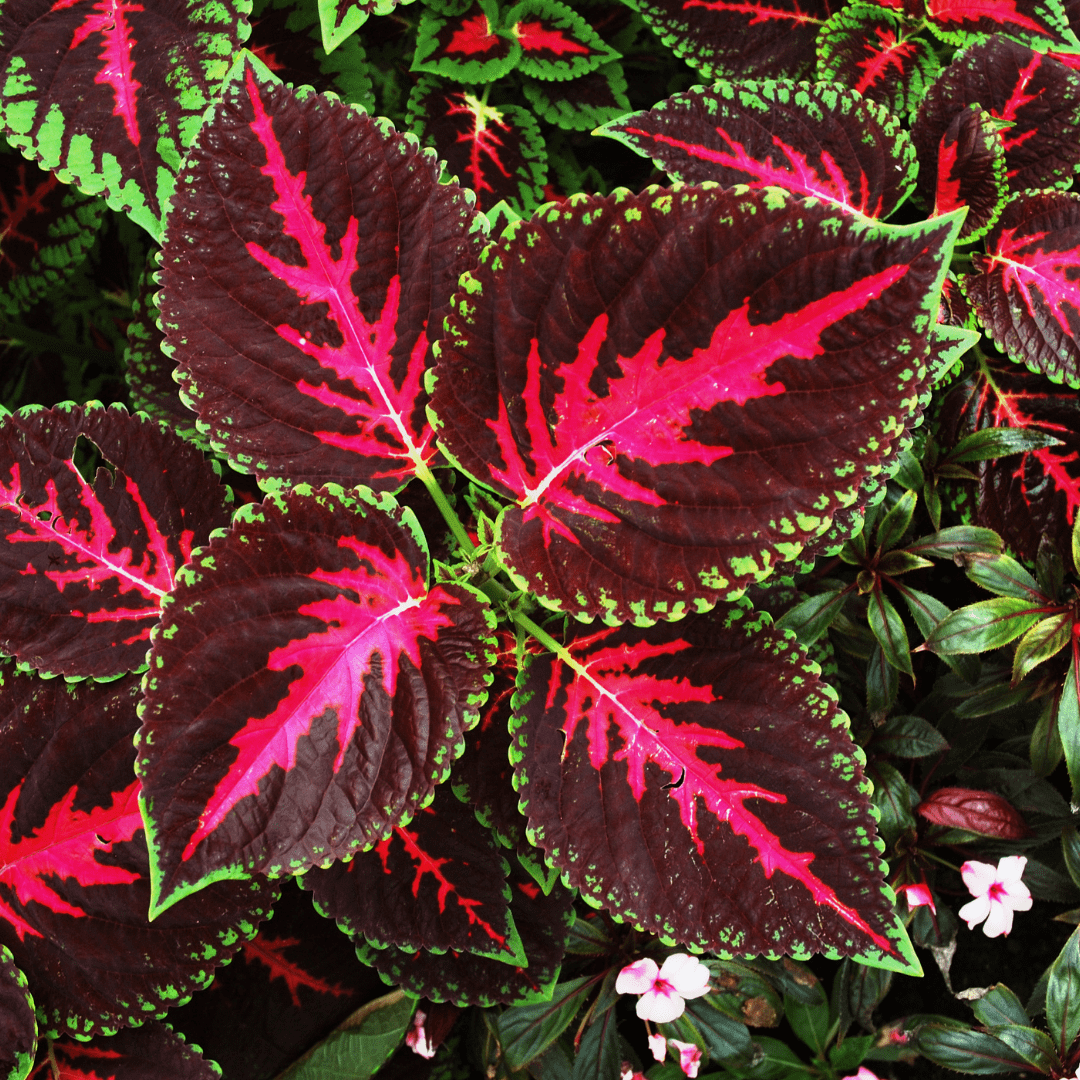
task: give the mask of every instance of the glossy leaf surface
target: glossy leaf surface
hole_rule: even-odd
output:
[[[531,657],[519,681],[514,722],[516,781],[533,840],[584,894],[635,925],[685,944],[741,955],[809,951],[872,956],[904,967],[902,938],[882,889],[879,849],[869,806],[869,789],[833,694],[818,678],[801,648],[779,631],[764,628],[742,609],[731,609],[730,626],[710,617],[642,630],[627,628],[578,634],[562,656]]]
[[[1011,840],[1022,839],[1033,834],[1021,814],[1003,797],[993,792],[957,787],[945,787],[939,789],[917,806],[918,814],[932,823],[951,828],[959,828],[982,835]]]
[[[838,512],[858,500],[861,485],[878,471],[915,408],[929,329],[957,222],[953,219],[897,229],[837,215],[833,207],[781,193],[687,188],[572,200],[546,209],[501,244],[488,246],[479,269],[464,280],[439,349],[431,410],[443,451],[469,475],[516,502],[498,517],[496,545],[516,580],[554,608],[613,619],[671,618],[739,590],[828,530]],[[853,244],[867,254],[856,266],[846,255]]]
[[[213,445],[240,468],[264,479],[287,476],[293,481],[363,483],[380,490],[398,489],[435,455],[423,410],[422,376],[427,360],[429,327],[433,329],[459,275],[472,261],[476,218],[460,188],[439,184],[435,160],[388,124],[320,95],[293,93],[248,61],[238,66],[204,138],[194,146],[183,174],[163,253],[162,320],[187,402],[196,409]],[[223,154],[232,162],[225,178],[218,164]]]
[[[428,558],[415,516],[361,488],[349,494],[332,487],[313,492],[302,487],[239,512],[231,529],[197,552],[167,607],[155,640],[145,698],[138,764],[155,858],[155,912],[219,877],[298,873],[370,847],[419,811],[460,752],[463,732],[475,723],[489,675],[487,604],[465,585],[427,586]]]

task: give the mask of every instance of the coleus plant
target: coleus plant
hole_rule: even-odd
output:
[[[428,141],[455,108],[470,114],[472,149],[450,168],[384,118],[273,74],[311,64],[340,91],[328,51],[349,48],[349,13],[320,2],[257,45],[241,4],[170,6],[7,3],[0,9],[1,113],[9,142],[160,239],[129,333],[131,395],[151,416],[90,402],[20,410],[0,424],[0,646],[15,662],[5,670],[0,944],[21,1048],[11,1075],[27,1075],[37,1035],[101,1039],[164,1014],[238,954],[279,974],[285,989],[345,998],[346,984],[291,968],[280,945],[246,950],[291,876],[385,979],[433,1002],[513,1005],[494,1031],[507,1067],[527,1068],[585,1004],[600,1021],[615,1001],[605,976],[558,981],[565,956],[618,952],[585,913],[590,905],[645,935],[722,958],[842,956],[879,971],[920,970],[883,870],[870,784],[837,696],[797,638],[744,595],[847,545],[868,560],[862,520],[903,457],[932,392],[984,330],[1008,357],[1076,386],[1075,220],[1080,86],[1068,49],[1078,46],[1062,9],[1020,4],[1003,28],[960,6],[780,13],[762,21],[739,5],[699,5],[694,18],[726,20],[740,57],[704,53],[701,34],[646,6],[643,18],[714,83],[607,122],[600,132],[650,160],[671,184],[549,202],[528,219],[502,205],[492,234],[478,149],[498,136],[485,86],[503,78],[577,82],[616,62],[616,51],[565,4],[424,6],[408,115]],[[918,45],[871,69],[839,59],[842,15],[879,21]],[[702,1004],[695,1020],[718,1061],[749,1053],[746,1027]],[[898,620],[875,578],[882,669],[903,667],[909,651],[885,645]],[[356,46],[351,99],[371,106],[379,74]],[[890,553],[911,521],[911,498],[878,529],[879,554]],[[619,1063],[619,1032],[610,1021],[588,1027],[598,1056]],[[984,244],[957,280],[946,277],[959,241]],[[237,511],[224,466],[259,483]],[[102,209],[72,196],[61,209],[95,229]],[[139,961],[117,978],[110,961],[138,939]],[[181,1058],[195,1055],[164,1027],[144,1027]],[[944,533],[908,549],[912,559],[949,550]],[[538,1045],[530,1007],[558,1017]],[[533,193],[518,208],[538,201],[543,171],[523,163]],[[1015,444],[1028,457],[1058,443],[1040,436]],[[56,282],[9,291],[17,308]],[[926,31],[961,49],[947,64]],[[472,85],[447,95],[434,79],[448,75]],[[21,179],[19,215],[37,198]]]

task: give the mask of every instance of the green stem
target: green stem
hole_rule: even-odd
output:
[[[415,474],[425,486],[457,541],[467,559],[475,556],[476,550],[460,519],[445,494],[439,486],[431,469],[422,463],[417,469]]]

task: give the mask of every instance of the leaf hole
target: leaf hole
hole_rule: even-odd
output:
[[[667,791],[679,789],[684,783],[686,774],[686,770],[684,768],[677,779],[663,785],[663,789]]]
[[[99,447],[85,435],[79,435],[76,440],[71,459],[75,468],[83,479],[89,485],[93,485],[99,471],[103,469],[109,474],[111,487],[115,477],[115,467],[105,459]]]

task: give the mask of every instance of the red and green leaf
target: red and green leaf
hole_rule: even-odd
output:
[[[1059,44],[1077,44],[1070,31],[1063,7],[1059,0],[926,0],[925,7],[928,26],[944,40],[955,45],[962,45],[979,40],[987,35],[1002,35],[1045,47],[1048,42]]]
[[[163,1080],[219,1080],[221,1074],[215,1063],[202,1056],[198,1047],[191,1045],[168,1024],[152,1021],[136,1029],[123,1031],[110,1037],[99,1037],[83,1042],[63,1038],[50,1044],[50,1055],[59,1071],[55,1072],[47,1057],[30,1076],[30,1080]]]
[[[489,611],[480,593],[459,585],[427,587],[428,555],[413,513],[361,487],[348,494],[333,486],[316,491],[301,486],[238,512],[232,528],[195,553],[166,609],[154,640],[137,765],[154,855],[154,912],[219,878],[300,873],[369,848],[423,808],[461,750],[463,732],[475,723],[489,675]]]
[[[54,290],[85,257],[97,234],[106,207],[101,200],[84,196],[59,181],[56,176],[36,168],[5,147],[0,156],[0,308],[9,316],[15,316]]]
[[[707,79],[799,79],[812,74],[815,63],[815,44],[817,33],[838,5],[829,0],[640,0],[637,6],[642,16],[664,43]]]
[[[515,779],[533,841],[582,893],[640,929],[728,955],[812,953],[859,956],[906,971],[912,954],[884,890],[867,782],[836,699],[796,641],[736,607],[725,621],[711,617],[645,629],[625,628],[580,633],[558,654],[527,658],[515,698]]]
[[[647,112],[636,113],[605,125],[601,133],[617,138],[671,176],[686,183],[717,182],[727,188],[742,183],[753,187],[780,186],[791,192],[826,199],[852,211],[877,218],[888,216],[912,191],[917,166],[913,146],[895,117],[857,93],[831,85],[784,82],[734,84],[719,82],[709,89],[698,88],[670,97]]]
[[[547,173],[545,146],[537,122],[527,109],[517,105],[489,104],[469,91],[449,87],[430,76],[421,76],[409,98],[407,124],[433,147],[450,175],[463,187],[475,193],[477,206],[485,213],[503,199],[523,214],[529,213],[542,202]]]
[[[501,243],[488,246],[477,271],[463,278],[434,372],[431,412],[443,451],[475,479],[515,502],[497,518],[497,552],[517,582],[555,609],[618,620],[674,618],[738,592],[829,530],[838,511],[856,502],[863,482],[876,474],[909,422],[924,374],[929,335],[957,222],[949,220],[890,228],[778,190],[729,192],[690,187],[603,198],[580,196],[544,210]],[[868,253],[857,267],[847,255],[853,245]]]
[[[376,969],[386,982],[433,1001],[465,1005],[521,1004],[550,999],[564,957],[568,933],[574,921],[573,891],[555,882],[550,890],[544,892],[516,859],[509,860],[510,912],[519,932],[528,967],[514,966],[471,953],[434,953],[426,951],[411,952],[392,946],[380,948],[361,943],[357,950],[359,958]]]
[[[522,47],[516,36],[501,27],[498,7],[494,0],[477,0],[461,14],[443,15],[425,6],[420,19],[412,70],[443,76],[460,83],[472,84],[492,82],[507,75],[517,64],[522,52]]]
[[[129,416],[122,407],[68,406],[48,411],[30,407],[0,421],[0,446],[10,466],[0,481],[0,648],[26,666],[71,677],[110,677],[142,666],[164,600],[193,547],[228,520],[225,508],[228,493],[209,464],[198,451],[152,421]],[[102,461],[91,481],[84,478],[75,460],[95,450]]]
[[[311,892],[316,908],[353,938],[364,939],[379,949],[391,945],[409,951],[466,952],[518,966],[528,965],[509,908],[511,892],[507,882],[508,865],[495,844],[490,832],[478,822],[471,808],[459,802],[446,784],[437,789],[434,801],[406,825],[394,826],[391,835],[368,851],[324,869],[316,868],[304,875],[303,887]]]
[[[1016,194],[1006,205],[999,220],[986,241],[986,255],[973,255],[974,273],[961,277],[961,285],[979,320],[995,343],[1014,360],[1076,389],[1080,383],[1080,195],[1055,191]]]
[[[930,43],[918,35],[922,23],[904,18],[900,12],[869,4],[855,3],[832,16],[821,30],[817,39],[817,76],[820,81],[838,82],[858,92],[900,117],[906,117],[915,110],[940,69],[940,63]]]
[[[321,28],[323,47],[326,53],[330,54],[345,42],[372,15],[386,15],[393,11],[400,3],[408,3],[412,0],[318,0],[318,11]]]
[[[563,82],[545,81],[522,77],[522,92],[536,114],[547,122],[571,131],[590,131],[631,111],[631,105],[627,95],[628,85],[622,64],[618,61],[612,61],[585,75]]]
[[[935,162],[940,144],[958,114],[974,103],[1003,124],[999,136],[1005,150],[1007,182],[1012,192],[1051,186],[1068,187],[1080,162],[1080,75],[1056,60],[998,34],[959,53],[929,89],[920,106],[911,133],[920,162]],[[927,207],[933,204],[937,173],[933,167],[922,167],[916,192]]]
[[[9,949],[0,944],[0,1030],[4,1038],[0,1048],[0,1076],[5,1080],[25,1080],[33,1066],[38,1044],[38,1029],[33,998],[28,988],[26,977],[16,965]]]
[[[538,79],[563,81],[586,75],[606,63],[619,59],[619,53],[609,47],[583,17],[567,5],[556,0],[523,0],[504,16],[507,30],[520,44],[521,52],[516,66],[524,75]]]
[[[1073,522],[1080,504],[1080,401],[1074,392],[1042,376],[1005,361],[982,361],[979,368],[955,387],[943,403],[939,429],[944,445],[950,445],[968,433],[993,426],[1039,431],[1062,441],[1060,445],[1047,446],[1016,455],[968,465],[978,478],[976,486],[960,482],[956,486],[961,508],[972,523],[996,530],[1007,546],[1024,559],[1035,561],[1043,535],[1049,538],[1064,556],[1069,552]]]
[[[1000,135],[1001,124],[975,103],[955,115],[939,142],[936,156],[937,178],[933,201],[933,217],[949,213],[961,207],[967,207],[968,213],[957,242],[973,241],[984,235],[999,218],[1006,199],[1006,170],[1005,151]]]
[[[183,173],[163,252],[161,319],[186,400],[197,412],[212,444],[240,469],[266,480],[288,476],[292,482],[367,484],[377,489],[400,489],[416,471],[425,471],[435,452],[424,413],[423,372],[428,361],[429,338],[461,272],[473,263],[478,217],[459,187],[439,184],[437,162],[389,124],[326,97],[274,84],[261,64],[239,63],[205,137],[194,144]],[[221,174],[220,157],[227,143],[231,162],[227,179]]]
[[[0,120],[10,143],[87,194],[103,193],[110,207],[126,212],[155,237],[160,236],[166,204],[173,193],[180,162],[237,49],[249,33],[244,4],[226,2],[209,5],[192,0],[165,6],[126,0],[10,0],[0,16]]]
[[[150,898],[150,866],[133,769],[139,678],[129,677],[113,683],[46,681],[5,671],[0,699],[5,751],[0,761],[0,937],[28,978],[46,1036],[65,1030],[84,1036],[138,1024],[178,1003],[211,982],[215,967],[230,960],[272,905],[277,893],[262,880],[216,885],[186,906],[150,924],[145,917]]]

